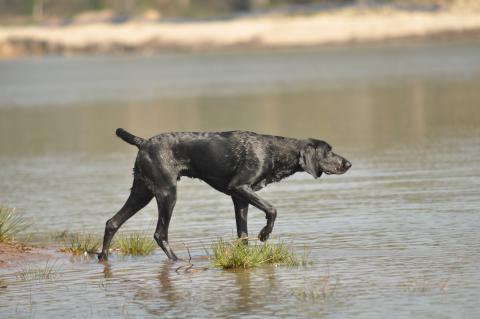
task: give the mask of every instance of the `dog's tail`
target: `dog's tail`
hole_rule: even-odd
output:
[[[121,128],[118,128],[116,131],[116,135],[126,142],[133,145],[137,146],[139,149],[146,141],[146,140],[140,137],[135,136],[132,134]]]

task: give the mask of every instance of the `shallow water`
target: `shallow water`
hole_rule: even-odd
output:
[[[64,230],[102,232],[106,220],[124,203],[130,186],[135,150],[113,136],[115,127],[124,127],[144,137],[164,131],[249,129],[264,133],[325,139],[354,164],[351,170],[343,176],[325,176],[317,180],[301,173],[259,192],[277,207],[279,213],[273,236],[293,243],[299,256],[307,247],[312,265],[297,268],[269,267],[231,273],[213,268],[205,256],[204,248],[219,237],[232,238],[236,230],[231,200],[199,181],[184,179],[179,183],[178,198],[170,229],[170,242],[181,257],[189,257],[185,245],[191,249],[195,273],[175,272],[179,264],[170,264],[160,249],[149,257],[129,258],[113,255],[109,267],[88,259],[71,259],[58,253],[57,278],[46,280],[20,281],[14,273],[26,265],[0,270],[1,278],[8,281],[8,288],[0,288],[0,317],[236,317],[421,318],[474,318],[480,311],[480,245],[478,209],[480,202],[480,89],[480,43],[454,43],[447,45],[418,44],[401,47],[362,47],[304,51],[176,55],[142,58],[59,58],[0,61],[0,202],[15,207],[34,222],[32,238],[46,237],[51,232]],[[122,226],[122,231],[145,231],[153,233],[157,211],[152,203]],[[249,230],[254,237],[265,223],[263,213],[251,208]]]

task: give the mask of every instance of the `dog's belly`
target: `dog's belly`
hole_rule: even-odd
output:
[[[228,190],[228,183],[227,183],[223,180],[212,178],[198,178],[205,182],[218,191],[219,191],[228,195],[230,194]]]
[[[209,185],[216,190],[226,194],[229,195],[228,188],[228,183],[230,179],[223,177],[208,176],[204,174],[200,174],[199,172],[195,172],[190,170],[191,171],[185,171],[181,172],[181,176],[185,176],[186,177],[199,179],[203,181]]]

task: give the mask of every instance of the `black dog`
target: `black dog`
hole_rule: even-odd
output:
[[[156,241],[170,259],[178,259],[168,244],[168,229],[176,199],[176,185],[181,176],[201,179],[217,190],[231,196],[234,204],[238,238],[248,238],[247,223],[248,204],[265,211],[267,223],[258,236],[261,241],[266,241],[272,231],[277,213],[275,208],[255,193],[270,183],[278,181],[299,171],[305,171],[317,179],[322,173],[331,174],[344,174],[351,166],[351,162],[332,152],[331,146],[324,141],[313,139],[301,140],[277,136],[264,135],[242,131],[220,132],[181,132],[160,134],[147,140],[133,135],[120,128],[115,132],[121,139],[139,148],[134,168],[134,179],[129,198],[117,214],[107,221],[105,231],[102,251],[99,255],[99,260],[106,260],[112,238],[122,224],[151,201],[154,196],[158,206],[159,219],[154,236]]]

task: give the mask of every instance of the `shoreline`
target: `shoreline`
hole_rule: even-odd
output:
[[[319,13],[308,15],[270,15],[218,21],[185,22],[181,23],[163,22],[145,22],[133,21],[120,24],[103,23],[87,24],[76,24],[65,26],[42,26],[0,27],[0,58],[16,58],[28,56],[91,54],[156,54],[164,52],[180,52],[217,51],[243,49],[265,49],[270,50],[290,48],[299,48],[392,42],[411,40],[421,40],[480,39],[480,10],[447,10],[435,12],[403,11],[390,9],[362,10],[342,9],[331,12]]]
[[[52,252],[46,249],[33,246],[29,244],[21,243],[16,243],[0,242],[0,269],[6,269],[15,268],[25,263],[31,263],[43,261],[47,261],[55,256]]]

